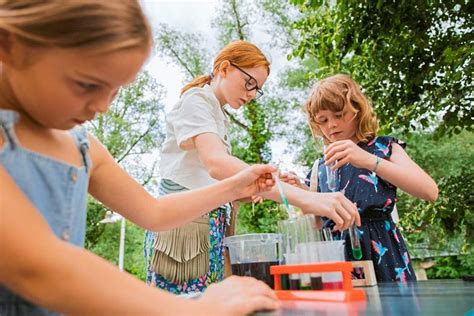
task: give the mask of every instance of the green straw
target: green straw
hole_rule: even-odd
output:
[[[292,217],[291,214],[288,201],[284,192],[282,184],[279,178],[277,173],[273,173],[273,175],[275,178],[276,184],[278,189],[283,203],[287,211],[289,216]]]

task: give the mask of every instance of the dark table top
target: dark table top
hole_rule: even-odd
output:
[[[367,315],[443,315],[451,316],[460,315],[474,316],[474,283],[460,280],[430,280],[424,281],[401,283],[381,283],[376,286],[364,288],[367,298],[366,302],[338,303],[327,302],[285,301],[282,310],[271,313],[259,313],[255,315],[304,315],[346,315],[350,316]]]

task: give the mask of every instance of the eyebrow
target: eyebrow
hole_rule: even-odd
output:
[[[230,62],[230,64],[239,70],[244,74],[248,76],[250,78],[247,80],[253,79],[256,83],[256,88],[261,90],[263,88],[259,87],[257,79],[246,71],[244,70],[240,67]]]
[[[98,78],[97,77],[82,73],[83,72],[77,71],[76,70],[76,74],[87,79],[94,81],[103,85],[107,87],[111,87],[111,85],[107,82]]]

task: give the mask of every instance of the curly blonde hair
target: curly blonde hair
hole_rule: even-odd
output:
[[[379,126],[376,114],[374,112],[370,101],[361,91],[359,86],[350,76],[343,74],[336,74],[316,82],[307,101],[304,104],[303,109],[307,116],[308,121],[313,137],[322,137],[325,144],[329,144],[330,140],[325,137],[316,119],[316,115],[323,110],[328,110],[332,112],[340,112],[344,110],[348,110],[356,114],[355,118],[356,122],[356,131],[355,135],[359,142],[367,142],[374,138],[377,134]]]

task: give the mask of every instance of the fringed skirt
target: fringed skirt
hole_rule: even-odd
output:
[[[175,294],[195,292],[202,292],[210,283],[221,281],[224,277],[224,253],[223,242],[226,225],[226,221],[230,216],[230,208],[227,204],[185,225],[171,230],[158,233],[147,231],[145,236],[144,253],[147,266],[147,283]],[[160,183],[159,192],[162,195],[188,190],[170,180],[163,179]]]

